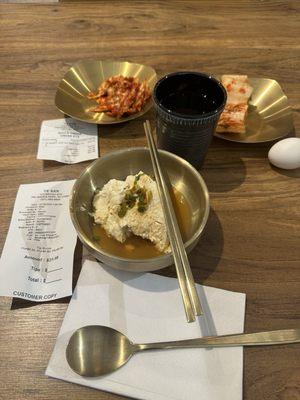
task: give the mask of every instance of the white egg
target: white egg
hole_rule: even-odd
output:
[[[295,169],[300,167],[300,138],[288,138],[280,141],[273,145],[269,151],[268,156],[270,162],[277,167],[283,169]]]

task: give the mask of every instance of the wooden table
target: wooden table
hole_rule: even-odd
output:
[[[152,65],[160,75],[177,70],[197,70],[219,75],[223,73],[240,73],[255,77],[268,77],[278,80],[289,98],[293,110],[296,135],[300,128],[300,93],[299,20],[299,3],[295,1],[240,1],[236,2],[158,1],[101,1],[94,3],[85,2],[43,5],[0,5],[0,12],[0,89],[1,136],[0,153],[0,247],[4,244],[19,184],[76,178],[88,163],[65,165],[54,162],[44,162],[36,159],[39,131],[42,120],[63,117],[54,107],[54,96],[58,82],[70,66],[78,60],[91,59],[120,59]],[[300,171],[281,171],[270,166],[266,157],[271,144],[253,145],[235,144],[215,139],[211,147],[201,172],[209,188],[211,199],[211,211],[206,230],[200,243],[190,257],[196,281],[204,284],[247,294],[245,330],[250,331],[300,327],[300,275],[299,216]],[[118,399],[122,397],[44,377],[44,373],[69,300],[45,304],[37,304],[18,301],[1,298],[0,303],[0,399],[18,400],[31,399]],[[246,349],[244,353],[244,398],[250,400],[264,399],[293,400],[300,399],[300,350],[298,345]],[[123,125],[99,128],[101,154],[120,148],[146,144],[140,119]],[[169,267],[160,274],[172,276],[175,272]],[[75,264],[79,266],[80,248],[76,253]],[[154,113],[150,112],[149,118],[154,120]]]

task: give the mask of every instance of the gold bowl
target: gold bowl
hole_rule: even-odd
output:
[[[99,61],[91,60],[89,61],[80,61],[69,69],[59,84],[55,98],[55,105],[61,112],[76,119],[90,123],[99,124],[114,124],[128,121],[136,118],[147,112],[153,106],[152,99],[149,99],[142,110],[138,113],[126,117],[118,118],[111,117],[104,113],[100,113],[89,111],[98,104],[87,97],[89,92],[95,92],[104,80],[112,76],[118,75],[138,77],[142,81],[147,80],[151,93],[157,80],[156,72],[152,67],[144,65],[127,62],[113,61]]]
[[[96,188],[101,188],[111,179],[125,179],[128,175],[137,173],[141,170],[147,174],[152,175],[153,171],[149,151],[146,147],[124,149],[108,153],[88,166],[75,183],[70,197],[70,209],[71,217],[79,238],[83,244],[94,257],[113,268],[137,272],[141,272],[157,270],[173,264],[173,259],[170,254],[144,259],[136,259],[122,258],[105,252],[94,238],[93,231],[92,202]],[[199,172],[186,161],[179,157],[166,151],[159,150],[161,162],[168,173],[172,186],[184,195],[191,212],[191,217],[188,235],[185,247],[188,253],[197,245],[208,218],[209,210],[209,197],[206,185]]]
[[[281,87],[276,80],[264,78],[249,78],[249,82],[253,88],[253,92],[249,104],[248,115],[246,119],[246,133],[223,133],[221,132],[215,133],[215,136],[229,141],[245,143],[256,143],[274,141],[287,135],[293,131],[293,124],[292,111],[288,103],[288,100]]]

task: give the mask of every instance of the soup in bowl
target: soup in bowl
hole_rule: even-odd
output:
[[[90,253],[97,259],[113,268],[136,272],[141,272],[157,270],[173,264],[172,254],[168,250],[163,251],[150,241],[133,234],[128,236],[124,242],[117,241],[112,235],[107,233],[107,227],[95,222],[95,197],[111,179],[123,181],[129,176],[137,176],[141,171],[152,178],[153,172],[149,150],[145,148],[130,148],[106,154],[88,166],[76,181],[71,194],[70,205],[70,211],[72,220],[80,240]],[[209,199],[207,187],[199,172],[186,161],[179,157],[166,151],[159,150],[160,161],[167,172],[172,189],[171,196],[184,243],[187,252],[191,251],[197,244],[207,222],[209,211]],[[143,220],[143,213],[139,217]]]

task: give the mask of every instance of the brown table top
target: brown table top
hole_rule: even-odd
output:
[[[118,59],[152,65],[160,75],[177,70],[197,70],[219,75],[223,73],[239,73],[254,77],[267,77],[275,79],[281,84],[290,101],[293,110],[296,135],[300,130],[300,110],[299,3],[295,1],[260,2],[262,1],[235,2],[159,1],[107,1],[42,5],[1,5],[0,45],[0,127],[1,131],[0,154],[0,246],[3,248],[19,184],[76,178],[89,162],[67,165],[36,160],[40,125],[43,120],[63,117],[54,107],[54,96],[58,82],[69,67],[78,60],[91,59]],[[209,188],[211,199],[211,211],[206,230],[198,246],[191,254],[191,262],[196,282],[247,294],[245,328],[246,332],[300,327],[300,289],[299,202],[300,190],[299,171],[283,171],[270,167],[266,156],[271,144],[249,145],[232,143],[214,139],[201,172]],[[65,299],[56,303],[38,304],[16,301],[0,298],[0,399],[80,399],[85,396],[89,399],[116,399],[122,397],[47,378],[44,373],[69,300]],[[244,349],[244,399],[267,399],[291,400],[300,398],[300,350],[298,345]],[[100,154],[120,148],[146,144],[140,119],[123,125],[99,128]],[[173,277],[175,271],[169,268],[159,273]],[[148,117],[153,120],[155,115],[151,111]],[[78,264],[80,250],[75,258]]]

